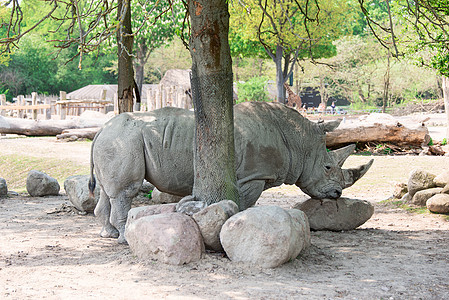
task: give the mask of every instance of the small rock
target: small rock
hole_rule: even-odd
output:
[[[440,188],[431,188],[429,189],[423,190],[416,192],[411,201],[411,205],[412,204],[419,206],[426,206],[426,203],[428,199],[429,199],[436,194],[438,194],[444,189]]]
[[[445,185],[441,192],[441,193],[448,194],[449,194],[449,183],[446,185]]]
[[[355,199],[340,198],[336,200],[330,199],[324,199],[320,200],[314,199],[309,199],[303,202],[297,204],[294,208],[304,211],[308,218],[311,230],[328,230],[335,231],[352,230],[363,224],[370,219],[374,212],[374,208],[372,204],[367,201]]]
[[[60,186],[57,180],[46,174],[40,171],[35,170],[31,170],[28,174],[26,183],[26,187],[29,194],[34,197],[37,197],[53,195],[59,195]]]
[[[414,169],[410,174],[408,182],[408,191],[411,197],[413,197],[416,192],[422,190],[430,188],[435,187],[434,181],[435,175],[421,169]]]
[[[436,213],[449,213],[449,194],[436,194],[427,201],[426,205],[429,210],[430,211]]]
[[[401,201],[406,203],[410,202],[412,198],[409,193],[406,193],[401,199]]]
[[[158,214],[139,218],[127,224],[125,231],[125,236],[132,252],[141,259],[146,260],[151,260],[155,259],[168,264],[179,265],[197,261],[201,258],[204,251],[204,244],[198,226],[192,218],[184,214],[178,213],[169,213],[167,214]]]
[[[194,195],[189,195],[184,197],[176,204],[176,211],[187,215],[191,216],[196,213],[207,207],[207,203],[203,201],[197,201]]]
[[[176,203],[177,203],[184,197],[180,196],[174,195],[159,191],[157,188],[154,188],[152,192],[151,197],[152,203],[157,204]]]
[[[310,242],[310,232],[306,226],[306,220],[298,221],[298,219],[306,219],[304,212],[296,211],[289,212],[279,207],[273,206],[257,206],[238,213],[227,220],[223,226],[220,235],[220,239],[225,252],[232,261],[249,263],[261,266],[267,268],[274,268],[288,261],[296,258],[299,254]]]
[[[440,187],[444,187],[449,184],[449,170],[447,170],[445,171],[434,178],[434,182],[435,186]]]
[[[394,189],[393,196],[394,198],[401,199],[408,191],[407,184],[403,183],[396,183]]]
[[[206,248],[216,251],[221,251],[223,250],[222,246],[220,242],[220,232],[223,225],[230,217],[239,211],[237,205],[233,201],[229,200],[224,200],[217,203],[213,204],[194,214],[192,216],[198,225],[204,241]]]
[[[162,205],[157,205],[143,206],[132,208],[128,211],[127,223],[126,227],[127,226],[132,222],[138,220],[139,218],[158,214],[164,214],[176,212],[176,204],[160,204]]]
[[[6,197],[8,196],[8,192],[6,180],[4,178],[0,178],[0,198]]]
[[[98,201],[100,193],[100,189],[97,185],[94,191],[94,198],[91,198],[88,186],[88,184],[90,177],[89,175],[75,175],[67,178],[64,182],[64,188],[66,192],[69,199],[76,209],[83,212],[93,212]]]

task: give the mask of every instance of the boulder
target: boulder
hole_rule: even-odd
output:
[[[411,201],[411,205],[412,204],[419,206],[426,206],[426,204],[427,200],[431,198],[433,196],[440,193],[443,189],[441,188],[431,188],[429,189],[423,190],[416,192]]]
[[[436,176],[424,170],[420,169],[415,169],[410,173],[408,183],[408,192],[412,198],[416,192],[422,190],[430,188],[435,187],[434,179]]]
[[[311,230],[328,230],[335,231],[352,230],[365,223],[374,214],[374,208],[372,204],[367,201],[363,200],[343,198],[336,199],[338,200],[328,199],[319,200],[315,199],[309,199],[296,205],[295,208],[303,211],[307,215]]]
[[[403,183],[396,183],[394,188],[393,197],[397,199],[401,199],[408,191],[408,189],[407,184]]]
[[[143,206],[132,208],[128,211],[127,223],[126,227],[130,223],[140,218],[153,215],[160,214],[164,214],[176,212],[176,204],[160,204],[162,205],[157,205]]]
[[[157,188],[154,188],[152,192],[151,197],[152,203],[157,204],[176,203],[177,203],[184,197],[180,196],[174,195],[159,191]]]
[[[447,170],[445,171],[434,178],[434,182],[435,186],[440,187],[445,187],[448,183],[449,185],[449,170]]]
[[[7,184],[5,179],[4,178],[0,178],[0,198],[7,197],[8,193]]]
[[[193,219],[186,215],[179,213],[169,213],[165,214],[157,214],[138,218],[128,223],[125,230],[125,236],[132,252],[138,257],[143,260],[157,260],[168,264],[179,265],[197,261],[201,258],[204,251],[204,244],[198,227]]]
[[[249,263],[261,266],[267,268],[274,268],[290,260],[295,259],[306,246],[310,244],[310,232],[307,227],[306,217],[304,213],[297,210],[290,212],[279,207],[273,206],[256,206],[248,209],[234,215],[225,222],[220,233],[220,237],[221,243],[227,255],[232,261]]]
[[[89,175],[75,175],[67,178],[64,182],[64,188],[69,199],[76,209],[80,211],[87,212],[93,212],[98,201],[100,193],[100,187],[97,185],[94,191],[94,198],[91,198],[89,191],[88,184],[90,177]]]
[[[427,201],[426,205],[429,210],[430,211],[436,213],[449,213],[449,194],[436,194]]]
[[[59,195],[60,186],[57,180],[46,174],[40,171],[35,170],[31,170],[28,174],[26,184],[26,188],[29,194],[34,197],[37,197],[53,195]]]
[[[236,214],[239,210],[237,204],[230,200],[224,200],[217,203],[213,204],[198,212],[192,215],[192,217],[197,223],[203,238],[206,248],[216,251],[221,251],[223,250],[222,246],[220,242],[220,232],[223,225],[232,215]]]

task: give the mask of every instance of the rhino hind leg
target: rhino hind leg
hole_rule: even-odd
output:
[[[119,232],[110,222],[110,218],[111,208],[110,199],[101,187],[100,193],[100,197],[98,202],[95,208],[94,215],[99,219],[101,224],[103,227],[100,233],[100,236],[106,238],[119,238]]]
[[[265,184],[265,180],[252,180],[239,185],[239,200],[240,202],[239,207],[240,211],[242,211],[254,205],[257,201],[264,189]]]

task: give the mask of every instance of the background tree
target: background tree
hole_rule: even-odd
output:
[[[236,43],[236,45],[244,45],[237,51],[246,52],[251,42],[259,41],[266,53],[273,61],[276,67],[277,100],[285,103],[285,91],[283,85],[292,72],[294,65],[298,59],[328,57],[335,54],[335,48],[331,43],[342,33],[340,25],[349,19],[344,17],[343,13],[348,7],[344,1],[270,1],[245,1],[243,5],[234,4],[231,11],[233,30],[233,35],[240,40],[250,40],[246,43]],[[256,49],[255,54],[260,55],[260,50]]]
[[[370,28],[372,32],[382,46],[389,49],[394,57],[400,57],[408,52],[418,56],[422,66],[429,66],[437,70],[443,76],[442,81],[442,86],[446,112],[449,121],[449,78],[449,2],[445,0],[412,1],[410,0],[385,0],[385,5],[387,9],[388,18],[388,22],[380,22],[373,10],[373,1],[358,0]],[[420,55],[428,51],[433,52],[434,56]],[[449,126],[447,136],[449,139]]]

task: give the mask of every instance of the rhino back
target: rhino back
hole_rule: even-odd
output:
[[[142,132],[144,147],[146,173],[145,178],[160,190],[166,192],[182,196],[190,194],[193,186],[193,152],[194,130],[194,119],[193,112],[184,109],[167,107],[148,113],[134,114],[134,118],[143,122]]]

